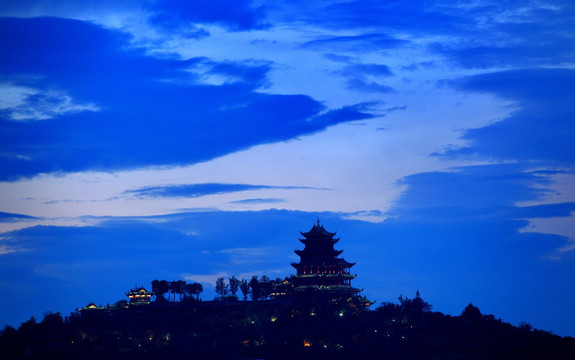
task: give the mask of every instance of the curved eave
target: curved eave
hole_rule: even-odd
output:
[[[356,263],[355,262],[353,263],[348,262],[342,258],[340,259],[336,259],[338,260],[340,264],[344,265],[345,267],[349,267],[349,268],[353,267]]]
[[[299,256],[309,256],[314,257],[314,255],[321,254],[319,255],[324,255],[324,253],[316,251],[312,252],[311,250],[302,249],[304,250],[294,250],[294,253]],[[325,254],[334,258],[342,254],[343,250],[327,249],[329,250],[325,251]]]
[[[310,231],[306,232],[301,232],[300,230],[300,234],[307,238],[308,237],[312,237],[319,236],[323,237],[327,236],[331,238],[337,234],[337,232],[333,232],[333,233],[327,231],[324,227],[320,225],[320,226],[315,225]]]
[[[328,237],[309,237],[305,238],[298,238],[299,241],[303,244],[313,243],[320,242],[324,242],[332,245],[337,243],[340,239],[341,238],[332,239],[334,238]]]
[[[314,285],[306,285],[302,286],[298,286],[293,290],[298,292],[313,291],[337,292],[344,293],[358,293],[362,291],[361,289],[354,288],[350,286],[340,285],[320,285],[322,286]]]
[[[155,294],[152,292],[148,292],[144,293],[138,292],[129,292],[124,294],[129,297],[132,296],[152,296]]]
[[[332,274],[326,273],[328,274],[319,273],[320,274],[316,273],[312,274],[308,274],[296,275],[292,277],[301,278],[313,278],[317,277],[334,278],[354,279],[358,275],[354,274],[350,274],[338,273]]]

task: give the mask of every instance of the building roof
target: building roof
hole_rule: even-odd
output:
[[[344,251],[342,250],[336,250],[332,248],[318,249],[317,248],[312,250],[308,247],[307,247],[302,250],[295,250],[294,252],[299,256],[309,256],[313,257],[318,254],[322,255],[324,255],[320,257],[329,256],[334,257],[339,255]]]
[[[301,259],[301,254],[296,252],[296,254],[300,255],[300,263],[293,263],[294,267],[301,266],[340,266],[344,268],[349,268],[353,267],[356,263],[351,263],[342,258],[326,258],[317,260],[316,258],[312,258],[306,261],[303,259]]]
[[[322,291],[334,293],[342,293],[346,294],[350,293],[354,293],[356,294],[362,291],[361,289],[354,288],[350,286],[342,285],[304,285],[302,286],[297,286],[293,289],[297,292],[314,291]]]
[[[353,274],[343,273],[335,273],[331,274],[327,273],[315,273],[311,274],[306,274],[293,276],[299,279],[320,278],[329,278],[333,279],[335,278],[350,279],[354,279],[357,275]]]
[[[314,225],[310,231],[306,232],[300,232],[306,239],[301,239],[299,240],[303,242],[307,239],[310,238],[328,238],[335,242],[336,242],[340,239],[332,239],[336,234],[336,232],[332,233],[327,231],[320,223],[318,218],[316,225],[315,223]]]
[[[137,287],[132,289],[125,295],[129,296],[151,296],[155,293],[146,290],[144,287]]]

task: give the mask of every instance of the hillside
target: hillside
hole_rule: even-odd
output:
[[[547,332],[533,329],[527,324],[515,327],[490,315],[483,315],[471,304],[457,317],[431,311],[431,307],[417,295],[414,299],[400,297],[400,304],[386,303],[373,310],[364,310],[354,302],[304,296],[287,300],[237,301],[198,301],[191,298],[179,303],[154,303],[143,305],[78,311],[65,318],[58,313],[46,315],[41,322],[31,319],[18,328],[6,327],[0,336],[0,358],[5,359],[177,359],[386,359],[575,359],[575,338],[560,337]]]

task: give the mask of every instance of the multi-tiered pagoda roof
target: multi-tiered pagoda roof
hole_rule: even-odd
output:
[[[304,250],[295,250],[295,252],[300,258],[299,262],[290,264],[296,269],[296,274],[290,280],[296,292],[305,291],[319,291],[332,293],[336,293],[342,295],[353,295],[359,293],[361,290],[351,287],[351,280],[357,276],[350,274],[350,270],[355,264],[338,257],[344,251],[334,249],[334,245],[341,239],[335,237],[336,233],[332,233],[328,231],[322,226],[318,220],[309,232],[299,232],[304,237],[299,239],[304,246]]]

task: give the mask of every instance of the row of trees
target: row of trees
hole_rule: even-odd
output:
[[[155,302],[170,301],[176,301],[176,296],[179,296],[179,301],[182,301],[182,297],[187,298],[193,296],[199,301],[199,296],[203,291],[203,286],[199,283],[187,283],[182,280],[173,281],[159,280],[153,280],[151,284],[152,286],[152,292],[156,295]]]
[[[225,277],[221,277],[216,280],[215,289],[219,299],[232,298],[237,299],[239,290],[242,292],[244,302],[250,296],[252,300],[257,300],[268,299],[277,288],[282,286],[283,280],[278,278],[274,280],[265,275],[259,277],[254,275],[251,279],[239,279],[233,276],[226,281]],[[198,301],[200,295],[203,291],[203,286],[199,283],[187,283],[182,280],[173,281],[159,280],[153,280],[151,284],[152,286],[152,291],[155,295],[155,302],[172,301],[181,301],[189,297],[194,297]]]
[[[228,283],[224,277],[217,278],[215,286],[216,293],[221,300],[228,297],[237,298],[238,289],[242,293],[244,302],[250,295],[252,300],[260,300],[269,298],[278,286],[284,282],[280,278],[273,280],[264,275],[259,278],[254,275],[250,280],[244,279],[238,279],[234,276],[228,279]]]

